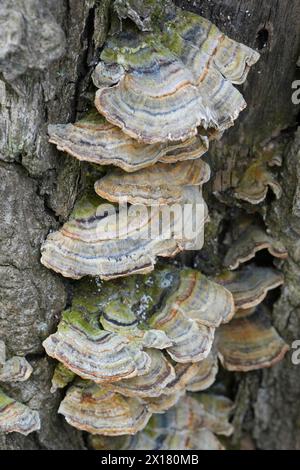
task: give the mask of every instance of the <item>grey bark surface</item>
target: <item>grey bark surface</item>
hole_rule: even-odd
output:
[[[50,394],[50,382],[54,364],[45,355],[41,343],[55,329],[60,313],[68,301],[70,283],[41,266],[39,259],[40,245],[49,231],[57,228],[68,216],[80,189],[82,165],[58,151],[47,140],[47,124],[72,121],[86,109],[89,96],[90,74],[103,44],[109,22],[109,0],[0,0],[0,174],[1,182],[0,205],[1,224],[0,237],[0,337],[5,340],[9,354],[25,355],[34,367],[34,373],[28,381],[17,385],[0,384],[8,394],[40,412],[42,424],[41,430],[26,437],[14,433],[0,436],[0,449],[85,449],[85,437],[66,424],[62,416],[57,414],[61,393]],[[275,325],[289,344],[300,337],[300,292],[299,287],[300,265],[300,133],[295,133],[299,110],[291,101],[292,83],[297,77],[297,60],[300,54],[300,4],[298,0],[177,0],[177,4],[203,15],[214,22],[228,35],[259,50],[262,56],[242,89],[248,105],[235,127],[227,132],[221,141],[213,145],[209,157],[213,172],[212,181],[206,190],[211,220],[207,230],[205,248],[186,260],[209,274],[221,270],[225,247],[224,236],[228,223],[240,211],[251,212],[251,206],[237,201],[233,195],[230,179],[233,170],[244,171],[267,142],[280,150],[283,161],[282,169],[277,170],[277,176],[283,187],[283,194],[279,202],[269,198],[259,206],[259,211],[270,231],[287,245],[290,257],[282,266],[287,281],[275,302],[272,315]],[[293,366],[289,353],[282,363],[269,370],[244,374],[227,374],[225,378],[229,392],[238,401],[234,420],[236,431],[229,445],[235,448],[280,449],[300,449],[300,366]],[[221,187],[216,182],[218,175],[223,175]]]

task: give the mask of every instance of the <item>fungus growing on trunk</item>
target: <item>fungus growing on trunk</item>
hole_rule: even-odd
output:
[[[269,267],[260,267],[253,264],[243,266],[241,269],[234,271],[226,271],[216,277],[216,282],[217,282],[225,287],[232,293],[236,309],[248,309],[254,307],[263,301],[269,291],[282,285],[284,281],[283,275],[276,269]]]
[[[112,202],[121,202],[125,199],[129,204],[161,205],[181,203],[186,195],[184,190],[186,186],[201,186],[209,180],[210,176],[210,169],[209,165],[200,159],[176,163],[170,165],[159,163],[149,168],[138,171],[132,174],[128,174],[124,175],[121,170],[114,170],[99,180],[95,184],[95,190],[98,195]]]
[[[47,338],[43,343],[48,355],[57,359],[73,372],[81,377],[104,385],[113,382],[111,389],[121,393],[139,396],[156,396],[163,393],[172,393],[178,390],[168,389],[168,384],[176,379],[176,373],[170,361],[158,350],[165,350],[175,362],[184,363],[198,362],[209,355],[212,345],[215,329],[221,324],[230,320],[234,312],[234,306],[232,296],[228,290],[208,279],[199,272],[189,269],[180,270],[171,266],[158,268],[154,273],[144,277],[136,276],[99,284],[97,280],[85,280],[78,284],[71,309],[64,312],[56,333]],[[200,370],[195,368],[195,374]]]
[[[202,185],[209,180],[210,168],[200,158],[208,149],[209,140],[218,137],[232,125],[246,105],[244,98],[234,85],[245,82],[250,67],[260,58],[257,52],[228,38],[206,19],[174,7],[171,3],[134,0],[115,0],[114,6],[121,20],[131,18],[122,24],[122,31],[112,30],[92,76],[96,87],[95,110],[74,124],[49,126],[50,142],[79,160],[120,167],[107,172],[94,186],[96,194],[88,192],[77,202],[69,220],[59,231],[49,235],[42,248],[42,264],[73,279],[94,276],[76,283],[71,307],[63,313],[57,331],[43,342],[46,352],[60,362],[53,375],[52,390],[71,384],[59,410],[70,424],[95,435],[90,440],[93,448],[169,449],[223,449],[215,434],[230,435],[233,429],[228,419],[233,407],[230,400],[203,392],[213,384],[218,371],[218,356],[226,369],[246,371],[270,366],[284,356],[287,346],[268,321],[264,306],[255,307],[266,297],[268,291],[281,285],[284,279],[276,269],[250,265],[232,273],[227,271],[212,280],[195,270],[167,265],[155,266],[158,257],[171,257],[185,249],[201,249],[204,223],[207,219],[207,209],[202,197]],[[287,255],[286,249],[271,237],[253,216],[238,220],[227,241],[230,246],[225,257],[225,265],[232,270],[254,257],[257,251],[267,248],[271,254],[283,260]],[[170,225],[160,220],[171,205],[202,207],[201,223],[191,239],[176,230],[177,215],[173,216]],[[259,201],[270,185],[279,196],[279,188],[270,181],[269,174],[256,168],[245,172],[259,182],[254,189],[242,179],[235,195],[250,194],[247,200]],[[136,436],[113,440],[97,436],[122,436],[127,434]],[[162,228],[158,235],[149,238],[149,228]],[[114,206],[106,201],[114,203],[126,202],[126,211]],[[202,392],[195,399],[188,394],[192,391]],[[184,223],[192,226],[192,215]],[[162,17],[156,21],[157,10]]]
[[[22,434],[26,436],[30,433],[39,429],[40,429],[40,421],[39,417],[38,412],[31,409],[27,406],[9,397],[0,389],[0,431],[6,433],[17,432]]]
[[[38,412],[6,395],[0,388],[0,432],[6,433],[17,432],[26,435],[36,430],[40,429],[40,421]],[[7,360],[5,344],[1,339],[0,341],[0,382],[8,382],[13,383],[28,380],[33,370],[31,366],[24,357],[15,356]]]
[[[110,123],[95,110],[74,124],[65,124],[49,125],[48,131],[49,135],[49,141],[57,146],[58,149],[67,153],[81,161],[86,161],[100,165],[113,165],[119,167],[127,172],[133,172],[152,165],[158,162],[171,163],[199,158],[208,150],[209,144],[208,138],[199,134],[192,137],[183,142],[161,143],[150,145],[139,142],[122,132],[120,128]]]
[[[45,266],[67,277],[78,279],[87,275],[98,276],[105,280],[137,273],[145,274],[153,270],[158,256],[165,257],[171,257],[185,249],[200,249],[203,243],[204,224],[207,218],[206,207],[198,187],[187,187],[182,201],[179,206],[175,207],[173,213],[164,215],[162,206],[153,207],[139,206],[124,207],[119,210],[93,194],[87,194],[77,202],[69,221],[65,223],[59,231],[49,234],[41,249],[42,254],[41,261]],[[195,229],[187,233],[185,227],[192,227],[196,223]],[[168,217],[166,223],[161,223],[164,217]]]
[[[230,371],[242,371],[244,372],[272,366],[281,360],[289,349],[288,345],[283,340],[271,324],[267,309],[263,304],[254,309],[243,312],[242,316],[237,315],[228,325],[223,325],[218,331],[218,337],[217,342],[219,357],[223,366]]]
[[[95,84],[99,89],[96,94],[95,104],[99,112],[133,138],[149,144],[160,142],[183,140],[197,134],[197,128],[212,129],[222,132],[232,125],[246,104],[241,94],[233,85],[243,83],[251,66],[257,62],[259,54],[251,49],[228,38],[206,19],[192,13],[176,9],[176,16],[164,22],[160,29],[154,33],[141,33],[133,28],[128,28],[120,33],[109,38],[101,55],[101,61],[94,71],[93,79]]]
[[[96,435],[90,437],[90,443],[93,448],[99,450],[105,449],[134,450],[219,450],[224,449],[215,434],[225,435],[227,436],[231,434],[233,429],[228,420],[232,410],[232,402],[225,397],[214,395],[204,396],[200,395],[197,399],[187,396],[183,398],[171,409],[163,415],[159,414],[153,415],[144,430],[131,437],[108,438]]]
[[[286,259],[288,255],[287,251],[282,242],[275,240],[272,236],[268,234],[263,226],[251,217],[246,217],[238,220],[235,224],[230,236],[230,247],[227,252],[224,261],[225,266],[232,270],[237,269],[241,263],[243,263],[255,257],[255,255],[259,250],[267,249],[272,256],[281,259]]]
[[[135,398],[129,398],[105,389],[94,383],[78,381],[78,383],[71,386],[60,406],[58,412],[64,415],[68,423],[77,428],[95,434],[101,434],[110,436],[128,434],[134,434],[145,427],[151,416],[151,413],[146,405]]]
[[[15,356],[7,360],[6,357],[6,349],[4,341],[0,340],[0,382],[13,382],[26,381],[30,376],[32,372],[32,367],[24,357],[19,356]]]

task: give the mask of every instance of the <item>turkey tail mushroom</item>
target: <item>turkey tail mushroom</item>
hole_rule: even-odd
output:
[[[0,432],[7,433],[15,432],[20,433],[26,436],[30,433],[36,431],[40,429],[40,421],[38,412],[19,402],[9,397],[0,389]]]
[[[204,129],[216,129],[219,133],[231,126],[246,105],[242,96],[231,83],[241,84],[245,81],[249,68],[259,60],[259,54],[251,49],[228,38],[207,20],[197,15],[177,9],[175,18],[165,22],[160,32],[152,33],[138,33],[128,30],[114,36],[110,37],[101,55],[101,61],[95,69],[93,76],[94,82],[99,89],[96,94],[95,104],[99,112],[133,138],[149,144],[187,139],[197,134],[197,127]],[[112,67],[118,66],[118,74]],[[179,118],[182,126],[177,126]]]
[[[227,325],[222,325],[218,331],[218,338],[217,342],[219,357],[223,366],[228,370],[233,371],[241,371],[245,372],[272,366],[281,360],[289,349],[288,345],[283,340],[272,325],[268,314],[267,309],[264,305],[260,305],[253,311],[247,311],[247,315],[243,314],[240,318],[239,314]]]
[[[116,126],[110,123],[96,111],[91,111],[88,115],[74,124],[65,124],[49,125],[48,130],[50,142],[56,145],[58,149],[67,153],[81,161],[86,161],[100,165],[113,165],[119,167],[127,172],[133,172],[153,165],[157,162],[172,163],[180,161],[197,159],[207,152],[209,145],[209,141],[206,136],[196,135],[182,142],[162,143],[148,145],[137,141],[125,134]]]

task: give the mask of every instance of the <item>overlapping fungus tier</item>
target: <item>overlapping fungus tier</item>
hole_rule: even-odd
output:
[[[220,359],[224,367],[231,371],[243,371],[245,372],[272,366],[281,360],[289,349],[288,345],[284,341],[272,325],[270,315],[266,306],[262,304],[255,308],[247,310],[238,311],[229,325],[223,325],[218,331],[217,345]]]
[[[232,433],[233,429],[228,420],[233,408],[232,402],[225,397],[216,395],[201,394],[194,398],[187,396],[181,398],[178,404],[164,414],[156,414],[151,417],[145,429],[139,432],[134,436],[126,436],[110,438],[103,436],[96,435],[90,436],[90,446],[96,450],[111,449],[123,450],[127,449],[134,450],[220,450],[224,448],[215,434],[224,435],[228,436]]]
[[[40,428],[40,421],[38,412],[6,395],[0,388],[0,433],[6,433],[17,432],[26,435]],[[32,372],[32,367],[24,357],[14,356],[8,360],[6,357],[6,350],[5,343],[0,339],[0,382],[10,382],[10,383],[26,381],[30,376]]]
[[[146,405],[140,402],[135,398],[129,398],[104,389],[94,383],[80,381],[70,387],[64,399],[61,403],[58,411],[65,416],[68,423],[77,428],[95,434],[112,435],[134,434],[145,427],[151,416],[151,413]]]
[[[120,128],[110,123],[94,109],[89,114],[74,124],[65,124],[49,125],[48,131],[50,142],[56,144],[57,148],[67,153],[81,161],[86,161],[100,165],[113,165],[119,167],[127,172],[133,172],[151,166],[157,162],[170,163],[180,161],[197,159],[207,152],[209,144],[208,137],[199,134],[191,137],[183,142],[182,141],[149,145],[139,142],[122,132]]]
[[[266,162],[256,161],[248,167],[237,185],[235,189],[235,197],[253,204],[258,204],[263,201],[264,201],[267,195],[269,188],[272,190],[277,199],[282,195],[282,189],[275,177],[267,166]]]
[[[32,367],[26,359],[25,357],[19,356],[14,356],[7,360],[6,353],[6,347],[4,341],[0,340],[0,382],[13,382],[26,381],[30,376],[32,372]]]
[[[185,196],[185,186],[196,186],[200,187],[210,179],[210,169],[209,165],[200,159],[197,160],[182,162],[169,165],[165,164],[159,163],[152,167],[138,171],[132,174],[123,174],[121,170],[114,170],[99,180],[95,184],[95,190],[98,195],[112,202],[118,202],[125,200],[131,204],[161,205],[181,203]]]
[[[40,429],[40,421],[39,417],[38,412],[33,410],[27,406],[9,397],[0,389],[0,431],[4,433],[18,432],[24,435],[27,435],[32,432]]]
[[[161,224],[161,220],[165,220],[162,206],[152,207],[136,205],[121,209],[113,207],[94,194],[89,193],[83,196],[76,204],[69,221],[65,223],[59,231],[49,234],[41,249],[42,254],[41,261],[45,266],[67,277],[78,279],[87,275],[98,276],[105,280],[137,273],[145,274],[153,270],[158,256],[165,257],[171,257],[185,249],[200,249],[203,244],[204,224],[207,218],[207,210],[198,186],[187,186],[184,190],[184,194],[179,207],[167,221]],[[190,233],[183,227],[194,227],[196,221],[196,228]]]
[[[232,270],[237,269],[241,263],[244,263],[254,258],[256,253],[262,250],[267,249],[272,256],[282,259],[287,259],[288,253],[282,242],[275,239],[270,235],[266,231],[262,224],[254,218],[247,216],[237,220],[232,228],[230,236],[230,247],[227,252],[224,261],[225,266]]]
[[[121,33],[110,37],[101,55],[101,61],[94,71],[93,79],[95,84],[99,89],[96,94],[95,105],[100,113],[134,139],[150,144],[161,142],[184,140],[196,135],[198,127],[209,131],[214,130],[220,133],[232,125],[246,104],[241,94],[233,85],[243,83],[251,66],[257,62],[259,54],[248,47],[231,40],[222,33],[209,21],[195,14],[177,9],[176,18],[164,23],[162,30],[154,33],[141,33],[134,29],[129,28]]]
[[[178,383],[186,385],[188,379],[198,375],[198,382],[211,383],[215,375],[214,368],[215,359],[207,359],[206,366],[192,368],[189,372],[177,369],[176,363],[191,364],[207,358],[211,350],[215,329],[221,324],[230,320],[234,312],[232,296],[228,290],[208,279],[199,272],[187,269],[179,270],[173,267],[161,267],[152,274],[144,277],[134,276],[125,279],[103,283],[96,280],[86,280],[78,283],[71,309],[65,311],[56,333],[45,340],[44,344],[47,354],[57,359],[73,372],[84,379],[90,379],[97,383],[106,385],[109,389],[128,396],[156,397],[162,394],[174,394],[179,390]],[[56,373],[55,386],[68,383],[68,378],[65,372]],[[183,374],[189,374],[183,379]]]
[[[242,266],[241,269],[234,271],[224,271],[221,275],[217,276],[215,280],[229,290],[233,294],[235,306],[238,309],[248,309],[254,307],[263,301],[269,291],[282,285],[284,281],[282,273],[274,268],[257,266],[253,264]]]

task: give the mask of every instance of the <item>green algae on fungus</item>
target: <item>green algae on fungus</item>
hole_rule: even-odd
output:
[[[145,427],[151,416],[151,413],[146,405],[135,398],[125,397],[111,391],[103,389],[99,385],[85,381],[79,381],[69,388],[64,399],[61,403],[58,411],[65,416],[67,422],[78,429],[86,431],[95,434],[101,434],[110,436],[128,434],[134,434]]]
[[[58,331],[46,339],[43,344],[46,350],[47,354],[61,361],[67,367],[76,374],[86,379],[91,379],[97,382],[112,381],[127,377],[133,377],[147,372],[150,367],[150,358],[146,353],[142,351],[139,344],[130,343],[127,338],[101,329],[96,315],[85,312],[73,310],[69,310],[64,312],[62,319],[58,327]]]
[[[30,376],[33,370],[31,366],[28,361],[24,357],[18,356],[14,356],[10,359],[6,359],[6,349],[4,341],[0,340],[0,382],[15,382],[26,381]]]
[[[206,358],[210,354],[215,328],[222,323],[229,321],[234,312],[232,295],[226,289],[207,279],[199,272],[189,269],[180,270],[172,266],[158,268],[154,273],[144,277],[135,276],[108,282],[89,279],[82,281],[77,284],[71,309],[65,311],[56,333],[47,338],[43,343],[48,355],[57,359],[73,372],[85,379],[109,386],[120,393],[154,397],[163,393],[174,393],[172,387],[168,390],[168,384],[175,380],[175,371],[170,357],[176,362],[185,363],[197,362]],[[169,356],[164,358],[164,350]]]
[[[40,429],[40,421],[39,417],[38,412],[31,409],[27,406],[9,397],[0,389],[0,432],[6,433],[17,432],[22,434],[26,436],[27,435],[32,432]]]
[[[56,366],[53,375],[51,383],[52,384],[51,389],[51,393],[55,393],[57,390],[65,387],[69,384],[75,379],[76,375],[74,372],[67,368],[64,364],[59,362]]]
[[[74,124],[65,124],[49,125],[48,130],[50,143],[56,144],[58,149],[67,153],[81,161],[86,161],[100,165],[114,165],[128,172],[133,172],[152,165],[157,162],[172,163],[179,161],[196,159],[202,156],[208,150],[209,142],[207,136],[196,135],[182,142],[164,143],[149,145],[138,142],[122,132],[119,128],[110,123],[102,116],[98,112],[94,110],[82,119]]]
[[[221,133],[232,125],[246,104],[241,94],[232,84],[244,83],[250,67],[258,61],[259,54],[251,49],[228,38],[206,19],[192,13],[176,9],[176,17],[164,23],[160,32],[150,33],[140,33],[130,28],[109,38],[101,55],[101,61],[93,73],[94,84],[100,88],[96,94],[95,105],[100,113],[130,136],[140,141],[150,144],[169,141],[184,140],[197,134],[197,128],[208,129],[207,135],[212,128]],[[118,66],[118,74],[110,72]]]

